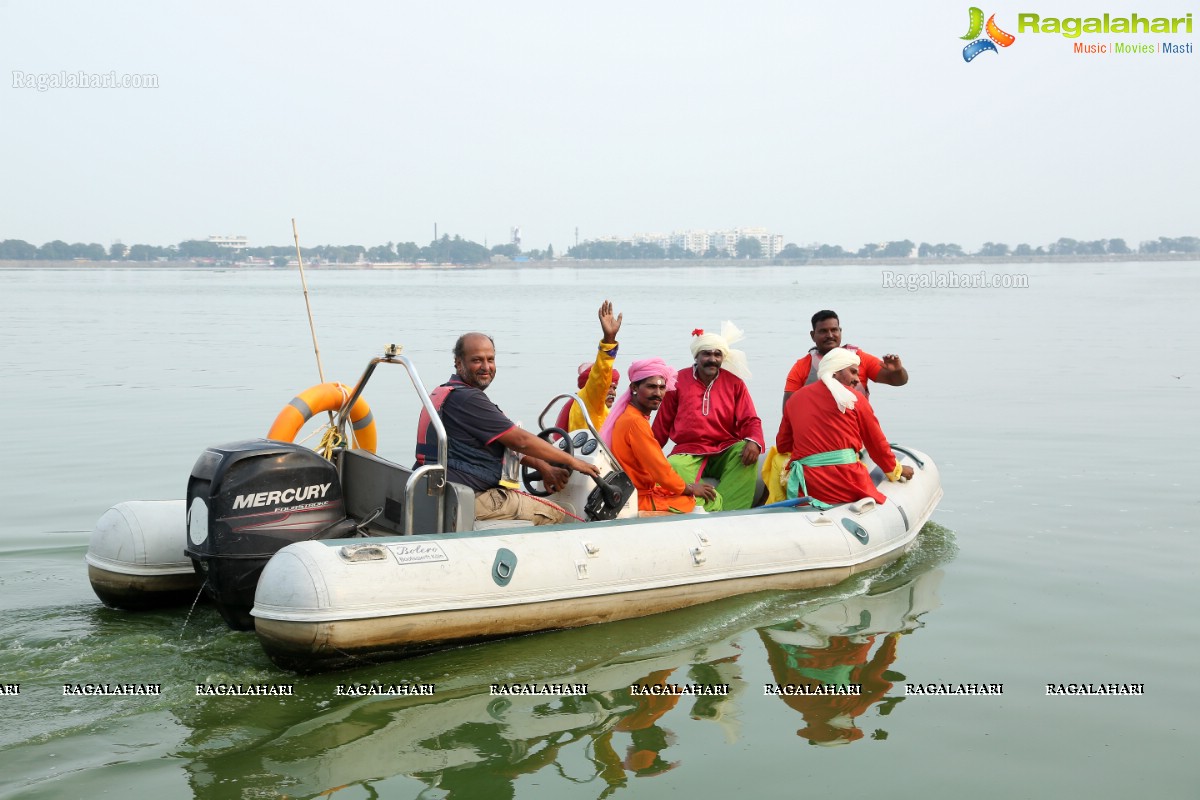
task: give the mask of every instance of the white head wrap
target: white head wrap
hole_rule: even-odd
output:
[[[848,409],[852,410],[855,406],[857,396],[854,391],[841,383],[834,377],[834,373],[851,366],[860,365],[860,359],[857,354],[844,348],[838,347],[830,350],[822,357],[818,367],[817,378],[828,387],[842,413]]]
[[[730,347],[744,338],[744,332],[730,321],[723,321],[720,335],[713,333],[707,333],[702,330],[694,331],[691,346],[691,352],[694,358],[701,350],[720,350],[723,354],[722,369],[730,372],[743,380],[748,381],[751,377],[744,352]]]

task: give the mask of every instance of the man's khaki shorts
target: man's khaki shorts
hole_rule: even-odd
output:
[[[556,507],[546,504],[526,495],[498,487],[476,493],[475,506],[475,515],[477,520],[508,519],[530,520],[535,525],[557,524],[563,521],[564,513]]]

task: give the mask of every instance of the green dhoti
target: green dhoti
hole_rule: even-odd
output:
[[[727,510],[750,509],[753,503],[757,478],[757,462],[747,465],[741,464],[742,453],[747,443],[742,441],[719,453],[701,456],[678,454],[669,456],[667,460],[675,471],[688,484],[696,482],[698,478],[710,478],[718,480],[716,497],[712,500],[695,499],[708,512]]]

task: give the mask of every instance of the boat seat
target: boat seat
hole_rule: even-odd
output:
[[[472,531],[475,523],[475,492],[465,485],[453,482],[447,482],[446,501],[446,509],[444,523],[446,532]],[[429,526],[433,527],[432,506],[430,509]]]
[[[444,494],[430,494],[423,485],[414,492],[413,530],[404,530],[405,488],[414,471],[365,450],[341,450],[336,457],[341,476],[346,513],[357,520],[370,520],[365,529],[369,535],[401,535],[436,532],[437,503],[444,498],[445,506],[444,525],[446,531],[472,530],[474,522],[474,492],[466,486],[449,482]],[[430,475],[425,481],[437,480],[436,476]]]
[[[357,520],[371,520],[364,529],[372,535],[399,535],[403,533],[403,509],[405,485],[412,472],[408,469],[361,449],[341,450],[337,457],[347,515]]]

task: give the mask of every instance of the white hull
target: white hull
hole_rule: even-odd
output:
[[[912,482],[880,485],[889,502],[876,506],[871,500],[822,511],[806,508],[767,508],[707,515],[695,514],[533,528],[295,543],[283,548],[269,561],[260,578],[252,614],[262,645],[277,665],[307,671],[400,656],[468,641],[638,617],[754,591],[822,587],[896,559],[911,546],[942,495],[938,467],[923,453],[896,453],[917,469]]]
[[[108,606],[133,610],[153,609],[194,601],[199,591],[201,580],[183,551],[186,541],[185,504],[183,500],[164,501],[132,501],[120,503],[110,508],[101,516],[91,534],[86,560],[90,582],[97,596]]]

